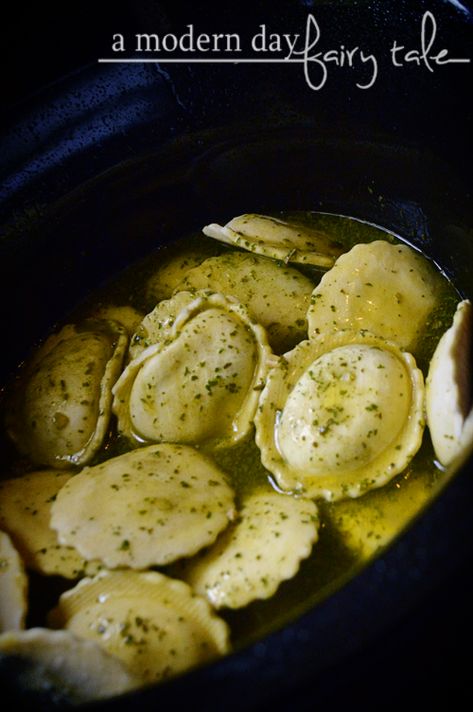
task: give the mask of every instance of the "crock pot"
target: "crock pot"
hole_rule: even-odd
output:
[[[383,65],[383,74],[371,91],[358,91],[349,72],[338,76],[319,92],[311,90],[293,66],[219,65],[121,65],[93,63],[44,90],[17,112],[2,141],[1,241],[2,381],[8,377],[38,339],[95,287],[157,247],[212,221],[224,220],[243,212],[279,210],[314,210],[352,215],[398,233],[438,263],[464,297],[473,298],[473,236],[471,230],[471,176],[466,157],[471,149],[471,64],[451,65],[432,72],[415,64],[402,72]],[[467,667],[462,647],[471,636],[473,460],[469,452],[444,474],[444,486],[438,497],[381,556],[314,607],[301,613],[290,611],[269,633],[216,663],[169,682],[87,708],[152,710],[167,703],[178,709],[189,703],[202,710],[312,709],[322,704],[377,702],[384,707],[410,700],[429,702],[446,694],[452,702],[465,688]],[[385,2],[361,3],[273,2],[269,19],[278,27],[300,27],[308,12],[314,12],[332,45],[356,40],[380,53],[396,37],[417,45],[421,18],[426,9],[434,13],[443,42],[458,56],[469,56],[473,15],[463,2]],[[171,30],[193,21],[198,11],[161,2],[158,20]],[[34,709],[53,709],[51,700],[30,696],[13,684],[8,668],[4,685],[14,703]],[[254,12],[239,18],[239,27],[257,26],[269,5],[256,3]],[[211,17],[202,6],[200,18],[223,19],[225,10],[219,5]],[[147,17],[137,11],[137,24]]]

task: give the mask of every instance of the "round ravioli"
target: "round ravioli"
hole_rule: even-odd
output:
[[[247,497],[242,505],[237,522],[221,535],[213,547],[184,565],[184,577],[196,592],[206,597],[215,608],[241,608],[256,599],[265,599],[274,594],[282,581],[292,578],[298,571],[301,560],[308,557],[318,537],[318,517],[316,505],[310,500],[270,491],[258,491]]]
[[[20,630],[24,628],[27,609],[27,603],[28,583],[23,563],[8,534],[0,530],[0,633],[11,630]]]
[[[208,258],[215,255],[217,251],[213,245],[205,244],[199,239],[198,243],[196,242],[183,249],[179,247],[163,258],[159,256],[161,261],[157,264],[156,268],[146,282],[146,300],[153,308],[159,301],[169,299],[178,288],[180,284],[190,270],[199,265]]]
[[[246,309],[234,300],[215,293],[205,293],[180,310],[174,321],[170,337],[164,341],[151,345],[128,365],[114,388],[113,409],[118,419],[119,430],[128,438],[139,442],[174,442],[200,444],[217,447],[231,445],[247,437],[251,428],[260,390],[263,386],[271,354],[264,330],[250,319]]]
[[[129,336],[133,334],[143,318],[144,315],[133,307],[129,305],[102,304],[91,314],[92,318],[116,321],[124,327]]]
[[[110,568],[125,567],[140,569],[168,563],[183,556],[190,556],[213,541],[234,516],[233,493],[224,475],[211,460],[189,446],[162,444],[141,448],[116,457],[96,466],[87,468],[66,483],[59,493],[52,507],[51,526],[56,529],[61,543],[75,547],[87,559],[100,559]]]
[[[269,216],[254,214],[244,214],[234,218],[224,226],[216,224],[211,224],[203,228],[204,234],[225,243],[248,250],[252,252],[279,260],[328,268],[332,266],[335,260],[342,252],[342,246],[325,232],[319,229],[298,223],[289,222]]]
[[[136,359],[147,347],[160,343],[163,343],[172,336],[174,324],[179,313],[193,302],[198,297],[200,293],[195,294],[187,291],[178,292],[170,298],[159,302],[153,310],[142,319],[136,327],[130,342],[129,353],[130,360]]]
[[[365,244],[358,244],[349,251],[338,258],[334,266],[324,276],[313,292],[307,316],[309,338],[341,329],[365,329],[382,338],[392,341],[406,351],[413,351],[428,317],[436,304],[436,292],[439,286],[439,279],[425,258],[418,254],[410,247],[380,240]]]
[[[346,496],[357,497],[372,488],[381,486],[404,469],[420,447],[424,427],[423,414],[424,387],[422,374],[416,366],[412,355],[402,352],[396,345],[364,332],[339,332],[333,335],[304,342],[283,358],[271,371],[262,394],[256,419],[256,441],[260,449],[263,464],[275,477],[282,490],[301,492],[310,497],[321,497],[332,501]]]
[[[78,325],[67,324],[60,332],[49,337],[27,365],[18,382],[7,415],[8,431],[20,451],[37,464],[65,468],[90,462],[102,445],[107,434],[111,414],[112,386],[118,377],[128,344],[128,337],[123,326],[117,322],[98,319],[89,319]]]
[[[21,676],[22,685],[31,692],[51,690],[55,697],[72,704],[107,698],[137,688],[142,682],[141,678],[132,674],[119,659],[110,655],[94,642],[75,635],[69,631],[56,631],[45,628],[32,628],[24,631],[0,635],[0,654],[25,660],[27,664],[26,669],[22,669]]]
[[[71,478],[71,474],[54,470],[46,470],[29,473],[14,479],[0,481],[0,527],[9,533],[25,564],[29,568],[46,575],[58,575],[68,578],[77,578],[83,575],[93,575],[99,571],[102,566],[98,561],[85,561],[73,547],[59,544],[57,533],[50,527],[51,507],[59,491]]]
[[[473,395],[473,385],[471,372],[473,308],[470,300],[463,300],[458,305],[451,325],[440,339],[430,363],[426,383],[426,406],[427,420],[436,456],[443,465],[449,465],[461,451],[469,446],[473,439],[469,431],[473,417],[472,403]]]
[[[74,588],[61,596],[58,606],[50,613],[50,622],[55,627],[65,627],[80,636],[94,641],[111,654],[122,660],[133,673],[149,683],[160,681],[212,660],[229,651],[229,631],[226,623],[214,614],[206,600],[196,595],[186,583],[172,579],[157,572],[103,572],[93,579],[84,579]]]
[[[310,279],[293,268],[271,259],[246,253],[233,251],[206,260],[200,265],[190,270],[175,291],[188,290],[208,289],[235,297],[246,307],[254,319],[266,329],[271,346],[276,352],[281,353],[291,348],[302,339],[307,338],[307,322],[306,315],[314,285]]]

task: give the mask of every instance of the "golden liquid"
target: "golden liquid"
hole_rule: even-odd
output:
[[[299,572],[294,578],[281,584],[277,592],[270,599],[255,602],[239,610],[218,612],[231,626],[233,646],[237,649],[288,623],[336,590],[385,549],[423,510],[442,488],[444,473],[436,463],[427,428],[422,447],[406,470],[381,489],[371,491],[357,499],[332,503],[318,502],[321,521],[319,540],[308,559],[303,561]],[[124,272],[104,288],[96,291],[79,309],[65,319],[65,323],[79,320],[98,304],[130,305],[145,313],[153,309],[145,290],[146,282],[161,263],[171,255],[205,245],[210,256],[229,249],[201,234],[187,237],[172,246],[164,247]],[[270,475],[261,464],[259,450],[251,438],[247,443],[212,453],[214,459],[228,475],[239,498],[258,487],[272,487]],[[348,250],[355,244],[380,239],[396,242],[397,238],[381,229],[358,220],[327,214],[299,213],[293,216],[283,215],[286,219],[292,217],[328,232]],[[450,326],[459,295],[443,274],[438,270],[439,306],[431,316],[425,328],[416,362],[426,376],[429,361],[440,335]],[[29,625],[44,625],[44,616],[55,603],[59,592],[75,584],[34,574],[31,580]],[[1,469],[7,477],[36,468],[7,449]],[[92,464],[111,458],[129,449],[129,445],[114,432]],[[323,273],[314,268],[304,267],[302,271],[318,283]]]

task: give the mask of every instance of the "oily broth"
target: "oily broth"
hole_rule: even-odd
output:
[[[294,578],[281,584],[276,593],[267,600],[254,602],[239,610],[220,610],[219,614],[231,626],[233,647],[238,648],[286,624],[340,587],[386,547],[432,500],[441,486],[443,470],[436,462],[427,428],[422,446],[406,470],[380,489],[370,491],[358,499],[333,503],[318,503],[321,517],[320,539]],[[151,311],[156,304],[151,303],[145,288],[147,281],[160,264],[172,255],[204,245],[210,256],[224,253],[228,248],[200,234],[186,237],[174,244],[161,248],[137,264],[130,267],[104,287],[98,289],[65,319],[64,323],[77,321],[89,314],[98,304],[129,305],[144,313]],[[215,461],[228,475],[238,499],[261,487],[271,488],[274,483],[262,463],[253,437],[248,442],[212,453]],[[303,213],[282,215],[285,220],[294,217],[329,232],[348,250],[355,244],[380,239],[397,242],[396,236],[367,223],[337,215]],[[439,270],[439,306],[426,324],[417,358],[418,365],[426,376],[428,364],[440,335],[450,326],[459,295],[444,275]],[[55,605],[59,593],[75,584],[56,577],[47,578],[34,573],[30,579],[30,607],[27,626],[45,625],[47,612]],[[5,438],[1,454],[1,470],[7,478],[38,468],[16,454]],[[108,439],[92,465],[130,450],[127,442],[116,433],[112,424]],[[324,272],[306,266],[299,268],[317,284]],[[179,565],[161,568],[164,573],[179,575]]]

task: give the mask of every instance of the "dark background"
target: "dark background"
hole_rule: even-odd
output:
[[[201,66],[166,65],[165,69],[185,106],[189,123],[205,125],[209,114],[218,121],[236,118],[225,112],[227,104],[234,104],[231,94],[234,85],[242,87],[241,115],[262,111],[265,103],[290,104],[294,111],[317,116],[325,126],[368,136],[375,132],[426,143],[459,171],[465,171],[466,157],[473,150],[472,133],[473,100],[471,64],[451,65],[430,72],[413,64],[394,70],[389,61],[389,42],[381,56],[376,46],[377,34],[396,38],[408,48],[420,47],[420,20],[425,9],[433,10],[439,23],[435,49],[447,46],[451,56],[468,56],[471,50],[471,34],[459,23],[443,21],[442,12],[460,20],[464,15],[450,0],[339,0],[256,0],[250,2],[186,2],[182,0],[116,0],[83,0],[82,2],[52,3],[7,2],[2,5],[0,20],[0,50],[2,54],[0,117],[0,128],[8,129],[37,99],[37,92],[88,65],[94,67],[99,57],[111,56],[111,36],[117,31],[132,36],[135,32],[182,33],[188,23],[193,23],[197,31],[239,32],[242,37],[249,36],[264,22],[274,32],[303,32],[308,11],[321,19],[322,45],[332,48],[329,37],[342,27],[346,47],[374,48],[379,61],[379,77],[374,87],[366,92],[355,88],[354,73],[334,71],[321,93],[306,89],[301,69],[295,67]],[[266,94],[255,96],[246,87],[255,79],[266,86]],[[219,93],[211,97],[211,107],[198,104],[204,93],[211,94],[216,85]],[[418,21],[414,22],[410,10],[417,8]],[[463,7],[472,8],[471,0],[464,0]]]
[[[15,2],[2,4],[0,28],[2,60],[1,82],[2,112],[11,116],[12,109],[21,110],[19,105],[43,87],[96,60],[106,44],[116,20],[117,26],[128,23],[132,12],[128,7],[130,3],[117,3],[115,8],[110,4],[84,0],[84,2],[56,3],[51,2],[39,3]]]
[[[2,111],[7,111],[41,88],[90,63],[95,63],[99,56],[110,56],[111,36],[116,32],[183,32],[186,24],[193,23],[197,30],[239,32],[244,37],[250,19],[251,31],[256,30],[261,21],[281,32],[291,31],[287,17],[292,13],[295,19],[293,31],[301,31],[304,26],[303,20],[309,11],[317,17],[322,8],[333,8],[333,25],[337,26],[339,15],[338,6],[361,17],[371,18],[382,15],[383,5],[393,5],[389,0],[314,0],[254,0],[250,2],[219,2],[215,0],[200,2],[145,0],[134,2],[130,0],[84,0],[80,2],[55,3],[50,1],[33,3],[19,2],[3,2],[0,18],[0,48],[2,59],[1,85]],[[445,100],[452,99],[458,93],[464,95],[464,81],[467,74],[457,67],[455,72],[449,72],[449,90]],[[456,35],[447,37],[440,21],[436,46],[444,46],[447,38],[451,54],[455,56]],[[412,3],[419,5],[419,21],[423,10],[448,5],[461,16],[450,0]],[[366,38],[377,31],[376,22],[370,27],[364,27],[364,19],[354,26],[354,36],[359,39],[366,30]],[[403,3],[399,1],[399,40],[403,40]],[[330,24],[322,26],[323,42],[330,35]],[[462,0],[463,7],[472,9],[472,0]],[[403,81],[408,81],[407,70],[402,70]],[[419,34],[418,28],[414,28],[416,40]],[[395,79],[393,74],[387,81]],[[414,69],[413,76],[419,73]]]

